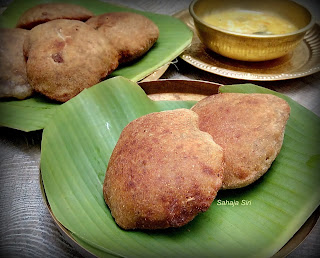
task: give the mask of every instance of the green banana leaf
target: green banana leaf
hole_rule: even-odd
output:
[[[286,129],[282,150],[267,173],[255,183],[242,189],[220,191],[208,211],[199,215],[185,227],[162,230],[148,231],[126,231],[119,228],[114,221],[103,199],[102,186],[109,158],[122,130],[130,121],[147,113],[178,108],[189,108],[196,102],[192,101],[152,101],[137,84],[122,77],[115,77],[87,89],[65,104],[59,106],[43,132],[41,160],[41,170],[44,188],[52,211],[58,221],[70,231],[70,235],[83,247],[98,256],[103,257],[117,256],[136,257],[269,257],[276,253],[299,229],[320,203],[319,181],[320,177],[320,141],[318,135],[320,127],[320,118],[289,98],[261,87],[250,84],[220,87],[220,91],[251,93],[255,92],[275,94],[288,100],[292,110]]]
[[[96,15],[107,12],[124,11],[129,11],[143,14],[155,22],[159,28],[160,34],[158,41],[155,44],[142,58],[132,63],[117,68],[108,78],[116,76],[122,76],[136,82],[142,79],[160,67],[168,63],[181,54],[186,47],[188,47],[192,39],[192,31],[180,20],[170,16],[135,10],[114,5],[96,0],[65,0],[64,2],[74,3],[85,7],[92,11]],[[52,105],[52,101],[41,98],[41,105],[39,105],[39,97],[34,97],[30,100],[0,100],[0,126],[4,126],[17,129],[24,131],[30,131],[42,129],[50,118],[56,105]],[[37,4],[45,2],[62,2],[57,0],[53,1],[35,0],[23,1],[25,0],[14,0],[0,17],[0,27],[14,27],[21,14],[29,8]]]

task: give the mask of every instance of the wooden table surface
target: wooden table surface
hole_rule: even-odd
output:
[[[27,133],[7,128],[0,128],[0,251],[0,257],[81,257],[80,253],[69,244],[59,231],[52,218],[43,200],[39,184],[39,169],[40,155],[41,131]],[[254,82],[255,84],[269,88],[287,95],[320,116],[320,72],[302,78],[269,82]],[[174,65],[172,63],[160,79],[194,79],[210,81],[224,84],[243,83],[247,81],[226,78],[197,69],[178,57]],[[125,0],[110,0],[106,2],[124,5],[140,10],[171,15],[189,7],[191,0],[177,0],[173,1],[163,0],[137,0],[133,1]],[[320,225],[319,220],[307,238],[287,257],[320,257]],[[308,7],[319,21],[319,5],[317,0],[296,0]],[[9,0],[1,3],[10,4]]]

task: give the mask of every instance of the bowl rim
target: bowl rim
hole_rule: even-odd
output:
[[[193,19],[197,21],[197,22],[206,26],[214,30],[222,32],[226,34],[243,37],[254,38],[262,38],[266,39],[275,38],[279,38],[283,37],[299,35],[300,34],[305,33],[312,28],[315,24],[315,19],[309,9],[302,5],[296,2],[291,0],[286,0],[289,2],[293,2],[293,3],[298,5],[309,13],[310,17],[310,21],[307,25],[300,29],[292,32],[283,34],[267,35],[260,35],[244,33],[235,32],[218,27],[208,23],[195,14],[194,10],[194,6],[197,2],[202,0],[194,0],[190,3],[189,8],[189,12]]]

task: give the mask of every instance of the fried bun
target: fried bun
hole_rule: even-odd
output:
[[[290,113],[290,107],[286,101],[276,96],[269,94],[220,93],[215,95],[210,96],[200,101],[191,109],[199,115],[199,129],[211,134],[215,142],[223,148],[226,165],[222,189],[240,188],[248,185],[260,178],[269,168],[279,153],[282,146],[286,124]]]
[[[171,227],[179,227],[188,223],[198,214],[207,210],[210,206],[222,184],[224,164],[223,159],[223,153],[221,147],[214,142],[209,134],[198,130],[198,116],[192,111],[185,109],[179,109],[172,111],[165,111],[148,114],[137,119],[128,124],[123,130],[111,156],[108,166],[103,186],[103,195],[117,224],[124,229],[161,229]]]
[[[33,94],[33,90],[28,82],[26,68],[26,62],[23,53],[23,47],[24,41],[29,32],[29,31],[23,29],[13,28],[1,28],[0,31],[0,98],[7,98],[11,97],[19,99],[25,99]]]
[[[148,18],[140,14],[129,12],[114,12],[112,13],[106,13],[90,18],[86,23],[101,32],[111,43],[118,52],[119,54],[119,63],[124,63],[132,61],[142,56],[152,47],[159,37],[159,30],[156,24]]]
[[[53,20],[60,19],[66,19],[86,21],[88,19],[93,16],[92,12],[81,6],[75,4],[63,3],[43,3],[45,4],[40,4],[28,9],[20,16],[18,21],[16,25],[17,28],[31,29],[37,25]]]
[[[30,84],[34,90],[50,98],[61,102],[65,102],[75,96],[83,90],[97,84],[103,78],[117,68],[118,64],[118,54],[104,39],[96,30],[81,21],[73,20],[58,19],[41,24],[35,27],[31,30],[24,44],[24,52],[27,59],[27,73]]]

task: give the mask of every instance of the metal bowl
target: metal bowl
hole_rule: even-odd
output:
[[[194,0],[189,7],[190,14],[193,18],[197,34],[204,45],[208,48],[221,55],[234,59],[245,61],[264,61],[278,58],[287,54],[297,46],[303,38],[305,34],[314,24],[314,20],[310,12],[304,7],[290,0],[270,0],[266,1],[248,0],[230,0],[226,1],[216,0]],[[229,31],[207,23],[203,21],[203,17],[209,13],[222,11],[231,8],[238,8],[243,10],[264,12],[273,13],[293,23],[299,29],[291,33],[274,35],[264,35],[246,34]]]

